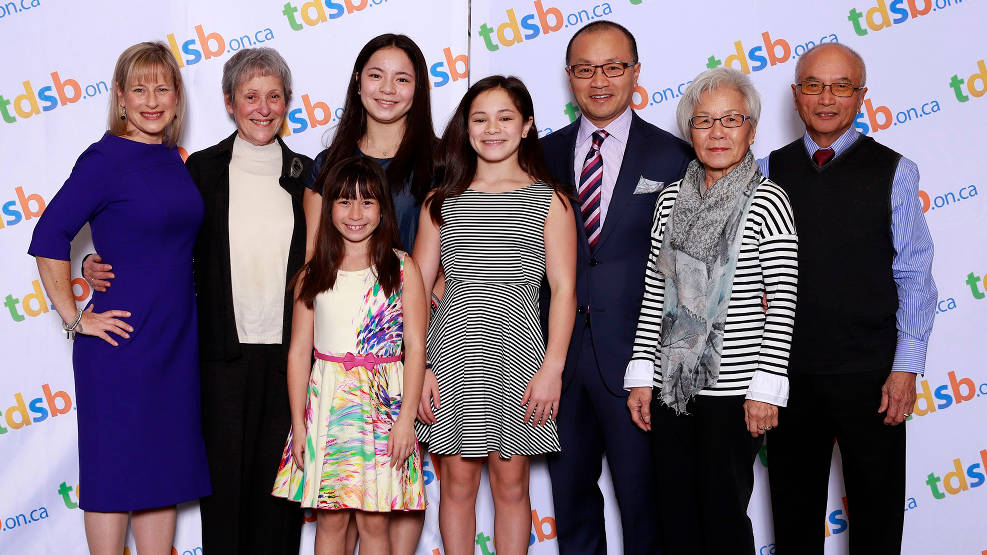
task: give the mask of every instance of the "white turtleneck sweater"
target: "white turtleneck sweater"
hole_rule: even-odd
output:
[[[277,141],[263,146],[253,145],[236,135],[229,170],[230,195],[229,214],[230,256],[233,305],[239,342],[253,344],[276,344],[288,339],[282,337],[287,260],[294,223],[291,195],[279,185],[282,166],[282,151]]]

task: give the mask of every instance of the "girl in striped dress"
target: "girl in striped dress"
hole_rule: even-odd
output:
[[[362,158],[347,158],[334,165],[326,175],[325,196],[313,258],[295,279],[296,300],[287,373],[292,426],[272,493],[317,510],[316,553],[327,553],[343,545],[349,519],[353,516],[360,534],[361,552],[391,553],[388,533],[390,513],[425,509],[422,461],[413,426],[422,385],[425,358],[424,343],[427,302],[418,267],[407,254],[396,249],[397,227],[393,206],[382,169],[375,162]]]
[[[466,92],[439,145],[440,185],[424,203],[415,248],[427,291],[432,285],[441,263],[447,286],[429,328],[427,380],[419,413],[418,435],[438,462],[441,477],[439,521],[445,554],[474,553],[475,503],[482,463],[487,461],[495,510],[495,550],[502,554],[526,553],[530,535],[531,513],[528,486],[529,457],[561,450],[554,420],[558,410],[562,372],[575,314],[576,229],[569,202],[551,183],[537,138],[530,95],[519,79],[494,76],[480,80]],[[548,344],[544,342],[539,315],[539,289],[545,275],[551,290]]]

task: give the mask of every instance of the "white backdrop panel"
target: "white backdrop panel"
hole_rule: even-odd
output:
[[[847,0],[822,3],[775,1],[706,2],[510,0],[473,0],[471,24],[472,80],[496,73],[516,75],[533,91],[537,124],[542,135],[565,126],[578,116],[563,70],[566,44],[576,30],[592,20],[609,19],[625,25],[637,38],[642,70],[634,100],[639,116],[678,135],[674,113],[682,90],[700,71],[723,64],[748,72],[762,96],[763,106],[754,152],[759,158],[802,135],[802,127],[793,106],[791,88],[797,58],[812,44],[839,41],[857,49],[867,61],[869,91],[854,127],[912,158],[922,171],[921,194],[929,206],[926,216],[936,245],[934,272],[941,299],[930,350],[927,375],[918,384],[931,392],[926,401],[943,407],[909,422],[904,553],[979,553],[987,548],[987,534],[971,523],[982,519],[987,501],[987,488],[980,488],[987,473],[987,435],[982,424],[987,411],[987,374],[983,366],[982,328],[987,316],[987,302],[981,299],[987,244],[981,222],[987,211],[977,189],[983,189],[984,173],[976,122],[987,121],[987,100],[983,100],[987,71],[977,78],[985,52],[980,35],[987,13],[983,5],[970,2],[870,2]],[[820,524],[829,554],[846,553],[851,522],[839,469],[838,450],[834,450],[834,469],[826,520]],[[774,552],[765,466],[757,463],[755,492],[750,509],[759,554]],[[935,492],[928,483],[931,473],[942,480],[959,457],[965,481],[954,475],[949,492],[942,483]],[[948,372],[954,371],[959,390],[970,399],[957,404]],[[958,94],[952,84],[954,73],[965,81]],[[619,536],[607,534],[611,549],[619,549]],[[974,290],[966,281],[972,269],[979,283]],[[761,452],[770,460],[770,447]],[[533,491],[533,505],[540,501]]]
[[[674,111],[681,89],[708,64],[723,63],[749,71],[764,103],[754,152],[761,157],[802,133],[789,93],[796,61],[809,43],[838,40],[857,49],[867,59],[869,92],[855,127],[913,159],[922,170],[921,193],[936,246],[935,275],[941,298],[929,354],[928,372],[918,383],[919,400],[909,424],[905,553],[978,554],[987,549],[983,520],[987,497],[987,371],[984,367],[983,331],[987,325],[987,243],[982,223],[987,213],[980,128],[987,119],[987,73],[982,35],[987,7],[972,0],[839,0],[831,2],[738,1],[682,2],[650,0],[487,0],[432,2],[405,0],[329,0],[325,3],[263,0],[162,4],[141,0],[126,3],[17,0],[0,5],[0,52],[5,52],[0,79],[0,240],[0,352],[0,447],[7,462],[0,471],[0,551],[4,553],[86,553],[81,514],[78,508],[75,404],[69,343],[59,337],[59,323],[40,290],[35,263],[25,253],[36,219],[68,174],[77,157],[105,128],[112,65],[122,49],[140,40],[161,40],[174,46],[191,100],[192,123],[181,145],[189,152],[209,146],[234,131],[219,92],[222,64],[233,51],[255,44],[277,48],[293,67],[294,91],[284,138],[293,149],[314,156],[332,135],[355,54],[369,38],[383,32],[405,32],[419,43],[429,63],[436,129],[439,133],[469,82],[493,73],[517,74],[533,92],[540,135],[565,126],[577,115],[562,69],[566,42],[583,23],[603,17],[625,24],[637,37],[643,68],[634,106],[645,119],[675,133]],[[543,464],[536,461],[532,473],[532,554],[557,552],[551,486]],[[759,555],[773,553],[765,464],[769,451],[755,464],[756,486],[750,509]],[[828,554],[845,554],[850,523],[842,483],[833,477],[825,529]],[[430,506],[418,554],[431,555],[441,549],[437,523],[438,481],[430,462],[425,469]],[[201,553],[197,503],[181,507],[175,546],[176,555]],[[493,553],[492,507],[485,480],[478,505],[476,553]],[[601,480],[607,501],[607,534],[613,552],[619,552],[619,523],[606,473]],[[92,251],[87,229],[73,243],[74,277],[82,254]],[[305,525],[301,553],[311,553],[314,523]],[[89,299],[89,288],[79,279],[74,290],[80,303]]]

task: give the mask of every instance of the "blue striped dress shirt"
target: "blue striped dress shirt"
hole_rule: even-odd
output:
[[[891,228],[892,242],[896,253],[892,263],[893,278],[897,288],[899,303],[896,314],[897,330],[897,344],[892,370],[924,374],[928,343],[932,328],[938,294],[931,271],[933,255],[933,245],[918,195],[919,170],[914,162],[902,156],[895,171],[891,192]],[[832,146],[837,157],[857,140],[861,135],[851,127]],[[802,139],[810,158],[820,148],[806,133]],[[765,177],[769,177],[769,158],[758,159],[759,169]]]

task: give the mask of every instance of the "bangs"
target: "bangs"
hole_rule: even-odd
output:
[[[345,164],[338,167],[335,173],[333,187],[336,191],[333,198],[352,200],[358,198],[380,200],[389,193],[385,190],[385,178],[382,171],[375,162],[365,159],[359,159],[353,163]]]
[[[281,76],[276,69],[265,63],[257,63],[244,69],[244,71],[237,86],[241,85],[246,82],[257,77],[276,77],[280,79]]]
[[[323,197],[329,199],[341,199],[352,200],[358,197],[377,200],[382,206],[390,204],[390,191],[387,185],[386,177],[381,168],[375,161],[361,157],[353,156],[341,160],[328,169],[324,169],[324,177],[319,177],[323,184]]]
[[[343,179],[336,198],[338,199],[355,200],[358,196],[364,199],[371,199],[378,200],[382,197],[381,184],[371,176],[360,176],[350,175]]]
[[[134,59],[127,76],[126,86],[128,87],[139,83],[147,85],[163,82],[168,83],[173,87],[177,85],[176,80],[169,66],[154,53],[147,53]]]

